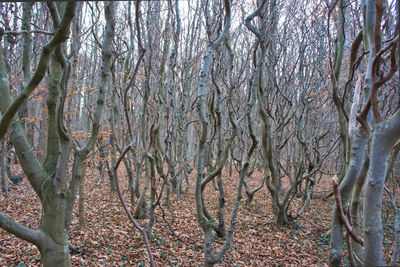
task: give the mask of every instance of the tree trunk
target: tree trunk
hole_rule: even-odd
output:
[[[84,183],[84,177],[82,177],[82,178],[79,185],[79,200],[78,209],[79,225],[79,229],[84,229],[85,227],[85,205],[84,207],[85,202],[85,198]]]
[[[8,188],[5,173],[6,166],[5,165],[5,160],[6,154],[4,140],[0,140],[0,161],[1,167],[0,173],[1,185],[2,191],[5,197],[8,197]]]
[[[142,163],[138,160],[136,152],[132,152],[133,154],[134,165],[135,173],[134,190],[134,194],[136,198],[139,198],[140,196],[140,180],[142,165]]]
[[[278,226],[284,226],[289,224],[290,222],[287,216],[286,212],[283,208],[279,207],[278,208],[276,212],[274,212],[275,221]]]
[[[383,231],[381,218],[382,198],[383,191],[388,164],[388,160],[394,145],[400,138],[400,110],[398,110],[391,119],[380,123],[375,128],[372,142],[370,162],[370,167],[367,179],[365,192],[365,204],[364,208],[365,220],[365,245],[364,262],[365,266],[384,266],[383,255]]]
[[[345,175],[339,188],[343,207],[347,209],[348,204],[351,199],[354,186],[360,178],[361,170],[360,166],[362,166],[365,159],[368,140],[368,136],[364,129],[361,127],[356,128],[350,139],[351,141],[351,149],[349,166]],[[331,266],[339,266],[341,262],[342,247],[343,239],[343,225],[339,218],[336,203],[335,205],[332,220],[332,228],[330,246],[330,258],[329,262]]]
[[[351,207],[351,215],[353,230],[359,237],[361,233],[361,216],[360,212],[362,200],[361,199],[362,190],[364,186],[368,171],[369,167],[369,162],[370,160],[368,155],[364,155],[364,162],[362,166],[361,172],[358,179],[353,192],[353,197]],[[351,239],[351,247],[353,252],[354,252],[358,259],[362,258],[363,247],[357,242]]]
[[[106,162],[106,166],[108,171],[109,180],[110,192],[116,192],[115,176],[112,166],[110,168],[110,164],[107,160]]]
[[[128,186],[130,198],[130,201],[132,204],[135,203],[135,199],[134,190],[135,189],[134,184],[134,180],[131,165],[131,161],[125,157],[123,160],[125,168],[127,172],[128,176]]]
[[[63,190],[54,185],[53,179],[58,179],[58,177],[49,176],[43,184],[43,201],[42,205],[43,209],[43,215],[41,223],[39,227],[39,231],[42,235],[38,247],[41,253],[43,264],[44,267],[51,266],[71,266],[70,256],[68,242],[67,202],[69,201],[67,190]]]
[[[53,266],[62,267],[68,267],[72,266],[70,256],[68,242],[65,244],[61,244],[61,245],[55,242],[49,237],[47,235],[46,239],[45,244],[38,249],[40,250],[43,267],[55,267]]]
[[[146,232],[149,239],[152,239],[152,229],[154,224],[155,218],[155,208],[157,203],[156,202],[156,188],[155,167],[154,160],[153,156],[149,153],[145,156],[148,158],[149,162],[147,170],[147,173],[151,182],[151,188],[149,213],[149,220],[147,226]]]
[[[150,181],[150,177],[146,175],[145,183],[142,190],[139,198],[137,201],[136,210],[135,208],[134,217],[137,219],[143,219],[146,215],[147,211],[147,207],[146,194]]]

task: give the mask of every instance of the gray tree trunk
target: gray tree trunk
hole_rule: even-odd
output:
[[[5,161],[6,153],[5,147],[4,140],[0,140],[0,166],[1,164],[0,175],[1,185],[2,191],[5,197],[8,197],[8,184],[6,180],[5,169],[6,169],[6,165]]]
[[[364,228],[365,236],[365,243],[364,262],[365,266],[384,266],[383,255],[383,231],[381,218],[382,198],[389,158],[394,146],[400,139],[400,109],[388,120],[377,124],[372,139],[372,143],[370,157],[370,167],[366,183],[365,196],[365,204],[364,208],[365,224]]]

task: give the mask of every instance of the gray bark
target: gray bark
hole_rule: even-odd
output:
[[[30,67],[31,65],[30,60],[32,52],[31,43],[31,36],[29,32],[30,28],[31,16],[31,11],[33,4],[34,3],[24,3],[23,6],[23,16],[22,21],[21,30],[26,31],[27,31],[24,35],[23,51],[22,60],[23,67],[22,68],[24,75],[24,85],[25,87],[31,78],[31,71]],[[19,112],[20,118],[21,119],[25,118],[27,114],[27,101],[26,101],[21,108]]]
[[[360,125],[352,131],[346,139],[349,145],[350,145],[349,164],[346,168],[345,174],[339,188],[343,206],[347,209],[347,206],[352,197],[353,191],[356,184],[358,184],[356,194],[354,200],[355,207],[354,212],[358,212],[357,208],[362,182],[365,178],[365,169],[362,173],[360,166],[365,166],[367,163],[368,157],[366,152],[368,148],[368,131],[362,126]],[[341,258],[343,238],[343,225],[338,216],[338,212],[335,205],[333,213],[333,217],[331,237],[329,262],[330,266],[339,266],[341,263]],[[368,14],[365,18],[366,20],[363,33],[364,39],[368,42],[364,43],[364,48],[373,47],[374,41],[372,32],[365,29],[371,29],[371,17],[374,13],[370,2],[367,6]],[[375,53],[371,52],[368,59],[367,70],[364,80],[364,98],[363,105],[366,105],[372,87],[371,80],[371,68]],[[354,54],[357,53],[358,47],[353,45],[351,53],[351,63],[355,60]],[[354,245],[357,257],[358,255],[359,257],[362,250],[359,245]],[[356,233],[359,226],[359,219],[356,219]],[[353,43],[361,42],[356,39]],[[371,117],[367,115],[367,120]],[[354,244],[353,240],[351,243]]]
[[[343,206],[346,210],[348,208],[348,204],[351,199],[354,186],[359,179],[361,170],[360,166],[362,166],[365,159],[367,146],[368,142],[368,136],[363,128],[359,127],[355,129],[354,133],[352,133],[350,138],[351,142],[350,163],[344,178],[340,184],[339,188]],[[331,235],[331,240],[330,259],[329,261],[331,266],[339,266],[341,261],[341,251],[343,240],[343,225],[339,218],[338,212],[335,206],[334,210]]]
[[[7,183],[5,174],[6,166],[5,160],[6,154],[4,140],[0,140],[0,166],[1,164],[0,171],[0,175],[1,185],[2,191],[5,197],[8,197],[8,183]]]
[[[361,226],[361,215],[360,213],[362,205],[362,199],[363,189],[367,175],[369,167],[370,160],[368,155],[365,155],[363,164],[360,172],[359,177],[356,183],[353,191],[353,195],[351,205],[351,218],[353,230],[356,235],[360,236],[362,231]],[[363,251],[363,247],[357,242],[351,239],[351,248],[355,256],[354,257],[360,266],[361,262],[358,261],[362,259]]]
[[[400,109],[388,120],[377,124],[373,134],[372,141],[370,161],[370,167],[366,183],[364,212],[365,220],[364,230],[365,234],[365,243],[364,262],[365,266],[380,266],[384,265],[383,258],[383,247],[382,243],[383,239],[383,233],[381,217],[382,197],[386,175],[388,165],[388,161],[394,145],[400,140]]]

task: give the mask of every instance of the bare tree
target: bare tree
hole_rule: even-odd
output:
[[[70,68],[70,63],[65,57],[62,45],[68,37],[70,25],[75,13],[76,3],[72,2],[58,7],[53,3],[48,4],[56,31],[53,37],[48,44],[44,46],[38,66],[31,79],[19,97],[12,101],[3,57],[1,52],[0,65],[0,71],[2,78],[0,89],[4,97],[0,103],[1,110],[4,115],[1,122],[4,132],[8,129],[12,132],[11,140],[15,148],[26,176],[42,203],[43,213],[38,231],[27,228],[0,214],[0,226],[11,233],[36,245],[41,250],[43,266],[71,266],[69,253],[68,232],[71,221],[73,207],[80,179],[84,176],[85,170],[84,162],[87,156],[94,146],[98,134],[101,121],[104,102],[107,90],[107,81],[110,63],[112,41],[114,33],[114,3],[106,3],[105,10],[106,24],[106,34],[103,43],[103,63],[102,78],[99,84],[99,92],[97,102],[97,109],[94,116],[91,136],[88,143],[81,149],[76,151],[74,157],[74,166],[69,187],[67,185],[68,160],[71,146],[71,137],[64,125],[64,106],[66,95],[66,89]],[[55,64],[53,71],[54,75],[62,74],[61,80],[48,90],[58,91],[58,100],[56,93],[53,99],[57,101],[57,107],[50,111],[54,116],[54,120],[49,123],[48,130],[54,133],[53,143],[50,140],[50,146],[55,146],[55,150],[47,152],[55,154],[55,160],[48,158],[50,162],[42,167],[35,156],[25,134],[23,125],[13,116],[44,76],[51,56],[54,52],[53,62],[57,61],[62,70],[57,72]],[[60,18],[58,9],[64,9],[64,16]],[[55,145],[59,142],[59,148]]]

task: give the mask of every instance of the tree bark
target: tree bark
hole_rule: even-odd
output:
[[[6,154],[4,140],[0,140],[0,163],[1,167],[0,172],[1,185],[2,191],[5,197],[8,197],[8,184],[7,184],[5,172],[6,166],[5,160]]]
[[[380,266],[384,265],[383,256],[383,231],[381,217],[382,197],[388,164],[388,160],[392,151],[393,147],[400,138],[400,109],[388,120],[377,124],[373,134],[370,161],[370,167],[367,179],[365,193],[365,204],[364,208],[365,220],[365,243],[364,262],[365,266]]]

